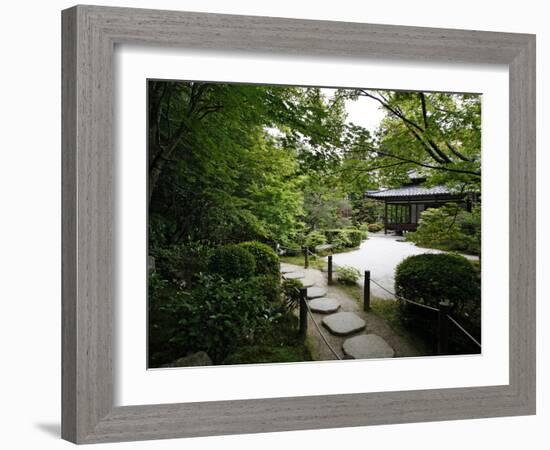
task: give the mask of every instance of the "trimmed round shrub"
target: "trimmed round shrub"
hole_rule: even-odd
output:
[[[438,308],[439,301],[448,300],[453,304],[453,310],[462,311],[472,303],[479,304],[480,296],[480,287],[475,269],[467,259],[460,255],[440,253],[442,254],[423,254],[411,256],[402,261],[396,268],[395,281],[395,288],[398,295],[408,299],[429,305]]]
[[[473,265],[463,256],[452,254],[423,254],[409,257],[399,264],[396,270],[395,289],[397,294],[407,299],[439,309],[439,302],[446,300],[451,302],[450,314],[456,320],[477,339],[481,340],[481,318],[480,285],[478,275]],[[399,301],[399,316],[403,324],[422,336],[434,343],[434,350],[437,343],[437,313],[404,301]],[[450,354],[479,353],[479,348],[475,347],[467,338],[454,327],[450,327],[448,337]]]
[[[221,246],[214,250],[209,260],[208,268],[211,273],[217,274],[228,280],[243,278],[249,278],[255,275],[256,271],[256,265],[254,256],[244,247],[236,244]]]
[[[260,275],[270,275],[275,277],[279,277],[279,271],[280,265],[279,258],[274,250],[267,245],[256,241],[251,241],[238,244],[239,247],[246,250],[253,256],[255,263],[255,274]]]

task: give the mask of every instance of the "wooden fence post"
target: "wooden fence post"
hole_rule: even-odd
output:
[[[364,286],[363,295],[364,311],[369,311],[370,309],[370,270],[365,270],[364,273]]]
[[[307,332],[307,288],[301,288],[300,291],[299,315],[299,332],[301,337],[305,339]]]
[[[309,266],[309,262],[308,247],[306,246],[307,247],[303,247],[304,257],[304,268],[306,268],[306,270]]]
[[[328,285],[332,285],[333,283],[333,266],[332,255],[329,255],[328,258]]]
[[[441,355],[448,354],[448,318],[447,316],[449,312],[450,308],[450,302],[447,300],[439,302],[438,323],[438,341],[437,346],[438,354]]]

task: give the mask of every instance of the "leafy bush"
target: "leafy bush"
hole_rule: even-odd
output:
[[[188,291],[180,290],[172,293],[161,309],[174,318],[177,324],[169,343],[176,347],[182,355],[203,350],[217,363],[221,362],[231,351],[241,345],[252,342],[256,333],[269,322],[268,300],[265,296],[264,288],[258,278],[227,280],[218,275],[201,274],[194,289]]]
[[[348,266],[337,267],[338,278],[338,282],[342,284],[351,285],[356,284],[360,277],[360,273],[358,269]]]
[[[181,356],[169,341],[177,327],[177,321],[174,316],[164,309],[174,293],[178,292],[179,288],[174,284],[162,279],[158,272],[151,272],[148,278],[148,352],[149,366],[158,368],[161,364],[169,362]]]
[[[285,305],[287,310],[291,310],[297,307],[300,299],[300,291],[303,287],[302,282],[298,279],[292,279],[288,280],[284,280],[282,283],[282,289],[285,301]]]
[[[359,230],[361,231],[362,239],[363,240],[369,239],[368,238],[368,232],[369,232],[368,228],[368,224],[364,223],[364,224],[359,225]]]
[[[269,363],[270,362],[295,362],[308,361],[312,360],[311,354],[299,333],[299,326],[298,319],[291,311],[281,315],[260,330],[256,336],[255,342],[251,345],[237,349],[233,352],[224,360],[223,364]]]
[[[193,280],[194,275],[207,269],[208,261],[212,252],[212,247],[197,242],[189,242],[187,243],[158,248],[152,247],[151,254],[155,259],[155,269],[162,279],[189,283]]]
[[[339,250],[352,247],[351,242],[347,234],[348,233],[339,233],[333,238],[332,238],[330,243],[333,245],[336,250]]]
[[[333,229],[325,230],[325,234],[327,238],[328,243],[333,244],[335,248],[340,249],[345,248],[356,247],[360,245],[362,240],[363,234],[360,229],[351,228],[346,229]]]
[[[480,337],[480,286],[478,274],[472,264],[465,258],[458,254],[424,254],[411,256],[402,261],[396,268],[395,281],[395,290],[397,295],[419,303],[438,308],[441,301],[448,299],[451,303],[451,315],[463,325],[476,337]],[[436,320],[432,313],[414,305],[401,301],[399,311],[403,323],[434,337]],[[463,337],[457,334],[449,339],[458,353],[465,343]]]
[[[326,244],[327,240],[326,241],[326,236],[322,233],[318,231],[311,231],[306,237],[305,241],[305,245],[311,249],[313,249],[318,246]]]
[[[275,276],[271,274],[262,274],[264,275],[259,275],[253,278],[259,287],[263,289],[263,293],[267,299],[271,302],[276,302],[280,300],[281,296],[281,285],[279,276]]]
[[[349,229],[344,231],[346,232],[349,240],[351,244],[351,247],[356,247],[360,246],[362,239],[362,231],[353,229]]]
[[[255,241],[250,241],[237,244],[242,248],[248,251],[253,256],[255,263],[255,273],[258,275],[270,275],[276,277],[280,275],[279,271],[280,267],[279,257],[268,245]]]
[[[479,301],[480,293],[480,287],[477,281],[477,274],[471,263],[465,257],[458,255],[441,253],[439,254],[423,254],[411,256],[402,261],[396,268],[395,285],[396,293],[400,296],[432,306],[437,307],[440,301],[447,300],[452,301],[455,310],[463,310],[465,306],[473,301]]]
[[[479,255],[481,250],[481,212],[479,207],[474,208],[472,212],[467,211],[455,204],[450,203],[438,208],[433,208],[425,210],[422,214],[417,231],[407,234],[407,239],[417,244],[417,245],[453,251],[461,251]]]
[[[371,223],[373,224],[368,224],[368,231],[371,232],[378,232],[382,230],[384,226],[378,223]]]
[[[240,278],[251,278],[255,273],[256,269],[256,265],[254,257],[247,249],[236,244],[231,244],[216,248],[211,255],[208,265],[209,272],[220,275],[228,280]]]

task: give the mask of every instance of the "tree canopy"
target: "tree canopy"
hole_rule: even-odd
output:
[[[225,243],[253,239],[269,242],[288,242],[297,234],[321,228],[332,228],[348,225],[352,207],[367,189],[398,186],[406,181],[411,168],[420,171],[430,184],[444,184],[458,190],[479,189],[481,176],[481,104],[479,95],[346,89],[333,90],[330,95],[322,88],[197,82],[156,81],[149,81],[149,187],[150,239],[153,244],[164,245],[187,241]],[[373,131],[349,122],[346,113],[346,102],[366,100],[377,103],[386,113],[377,130]]]

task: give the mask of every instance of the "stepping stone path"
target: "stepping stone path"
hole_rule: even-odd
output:
[[[336,299],[325,297],[317,298],[309,301],[309,306],[312,312],[315,312],[323,314],[330,314],[336,312],[340,308],[340,304]]]
[[[331,333],[342,336],[362,331],[366,326],[366,322],[353,312],[341,312],[324,317],[322,322],[324,326],[328,328]]]
[[[374,334],[367,334],[353,337],[346,340],[343,344],[343,350],[346,356],[352,359],[385,358],[390,358],[394,357],[394,350],[388,345],[386,341],[379,336]]]
[[[288,273],[284,273],[283,277],[288,280],[295,279],[301,279],[305,277],[305,274],[302,272],[292,272]]]
[[[293,272],[297,269],[293,266],[288,264],[282,263],[280,266],[280,272],[283,274],[291,272]]]
[[[324,297],[327,293],[326,289],[314,286],[307,289],[307,297],[310,299],[318,298],[320,297]]]
[[[337,312],[341,305],[339,301],[326,296],[327,290],[321,287],[315,286],[314,281],[305,278],[305,273],[297,270],[297,266],[282,263],[280,269],[284,279],[299,279],[307,289],[308,305],[312,312],[325,315],[321,323],[333,334],[337,336],[345,336],[362,331],[366,328],[366,322],[354,312]],[[394,357],[394,351],[381,336],[373,334],[361,334],[347,339],[343,342],[342,349],[346,358],[351,359],[386,358]]]

